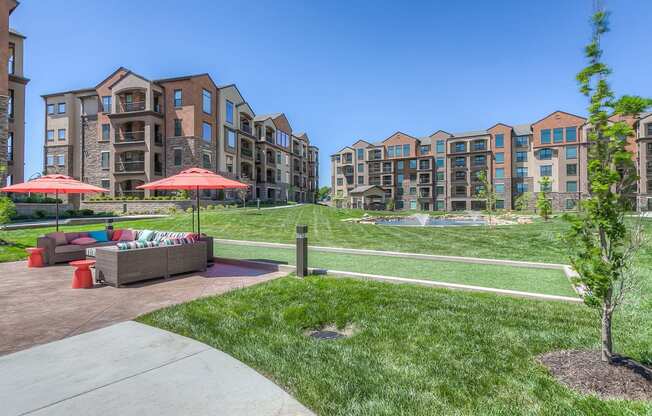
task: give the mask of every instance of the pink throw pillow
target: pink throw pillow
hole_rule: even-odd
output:
[[[71,241],[71,244],[80,245],[86,245],[95,243],[96,241],[95,239],[88,237],[80,237]]]
[[[111,239],[111,241],[120,241],[120,238],[123,232],[123,230],[121,229],[116,229],[115,231],[114,229]]]
[[[129,229],[123,229],[119,239],[119,241],[134,241],[135,239],[134,231]]]

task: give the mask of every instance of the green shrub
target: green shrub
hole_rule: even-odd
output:
[[[15,204],[10,198],[6,197],[0,197],[0,224],[4,224],[9,222],[17,214]]]
[[[34,213],[34,218],[38,219],[42,219],[47,217],[47,212],[43,210],[36,210]]]

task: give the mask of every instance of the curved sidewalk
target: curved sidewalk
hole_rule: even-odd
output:
[[[314,414],[272,382],[241,362],[220,351],[188,338],[135,322],[126,322],[0,357],[0,401],[3,415],[107,415],[136,416],[209,415],[306,416]]]

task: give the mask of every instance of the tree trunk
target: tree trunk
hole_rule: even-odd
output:
[[[606,304],[602,306],[602,324],[601,337],[602,341],[601,352],[601,358],[603,362],[611,362],[612,357],[613,353],[612,346],[612,312],[610,309],[610,305]]]

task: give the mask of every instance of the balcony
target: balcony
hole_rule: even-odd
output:
[[[117,161],[115,165],[115,173],[139,173],[144,172],[145,168],[145,161]]]
[[[242,148],[241,149],[241,155],[248,158],[252,158],[253,156],[253,152],[251,148],[248,148],[244,147]]]
[[[115,143],[143,142],[144,142],[145,138],[145,131],[127,131],[120,134],[120,132],[116,132],[115,137]],[[162,143],[162,136],[161,141]]]
[[[118,100],[117,104],[116,113],[127,113],[140,111],[144,111],[146,107],[146,101],[132,101],[130,102],[126,101]]]
[[[252,134],[252,130],[250,124],[246,123],[242,123],[240,129],[242,131],[249,134]]]
[[[154,143],[159,146],[163,146],[163,135],[160,133],[156,133],[154,137]]]

